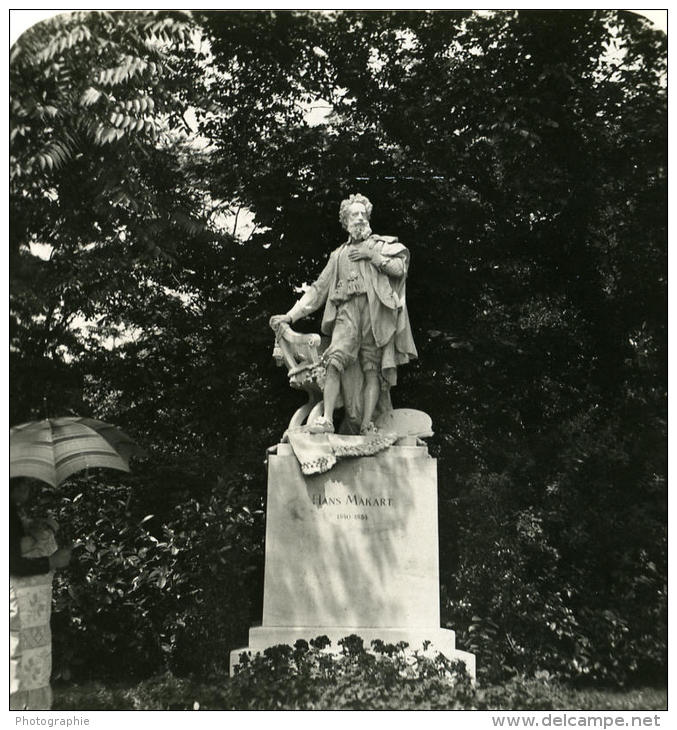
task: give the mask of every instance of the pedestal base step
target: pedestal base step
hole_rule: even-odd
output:
[[[463,661],[470,676],[475,678],[475,655],[455,648],[455,631],[438,628],[424,629],[365,627],[257,627],[249,630],[249,646],[230,652],[230,674],[232,675],[242,653],[261,653],[267,648],[281,644],[292,646],[301,638],[308,642],[320,636],[327,636],[331,642],[330,651],[340,654],[339,640],[354,634],[362,638],[366,649],[370,649],[372,640],[380,639],[387,644],[395,644],[406,641],[409,650],[424,650],[425,642],[429,642],[430,646],[426,652],[441,653],[449,659]]]

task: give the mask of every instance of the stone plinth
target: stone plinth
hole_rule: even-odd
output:
[[[281,444],[269,459],[263,625],[250,630],[248,648],[231,653],[231,669],[242,651],[259,651],[279,643],[293,644],[299,638],[309,639],[325,634],[335,643],[348,634],[359,634],[367,645],[376,637],[390,643],[407,641],[413,650],[427,641],[448,657],[463,659],[474,675],[474,656],[455,649],[454,631],[440,629],[437,508],[437,462],[429,456],[426,446],[394,446],[374,456],[341,460],[325,475],[303,476],[289,444]]]

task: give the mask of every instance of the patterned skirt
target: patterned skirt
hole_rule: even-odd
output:
[[[50,623],[52,596],[52,582],[53,572],[44,574],[24,577],[10,576],[10,710],[27,710],[50,709],[52,702],[50,679],[52,664],[52,647]],[[35,557],[36,551],[21,550],[25,555]],[[49,554],[53,550],[40,550]]]

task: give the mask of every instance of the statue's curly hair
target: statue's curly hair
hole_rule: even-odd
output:
[[[366,212],[367,219],[369,220],[372,212],[373,206],[367,197],[359,194],[353,194],[341,202],[339,213],[339,220],[344,229],[347,229],[347,223],[348,211],[351,206],[356,203],[364,205]]]

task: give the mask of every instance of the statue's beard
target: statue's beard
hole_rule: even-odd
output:
[[[348,225],[347,229],[349,234],[354,241],[365,241],[371,234],[371,229],[368,223],[356,222]]]

